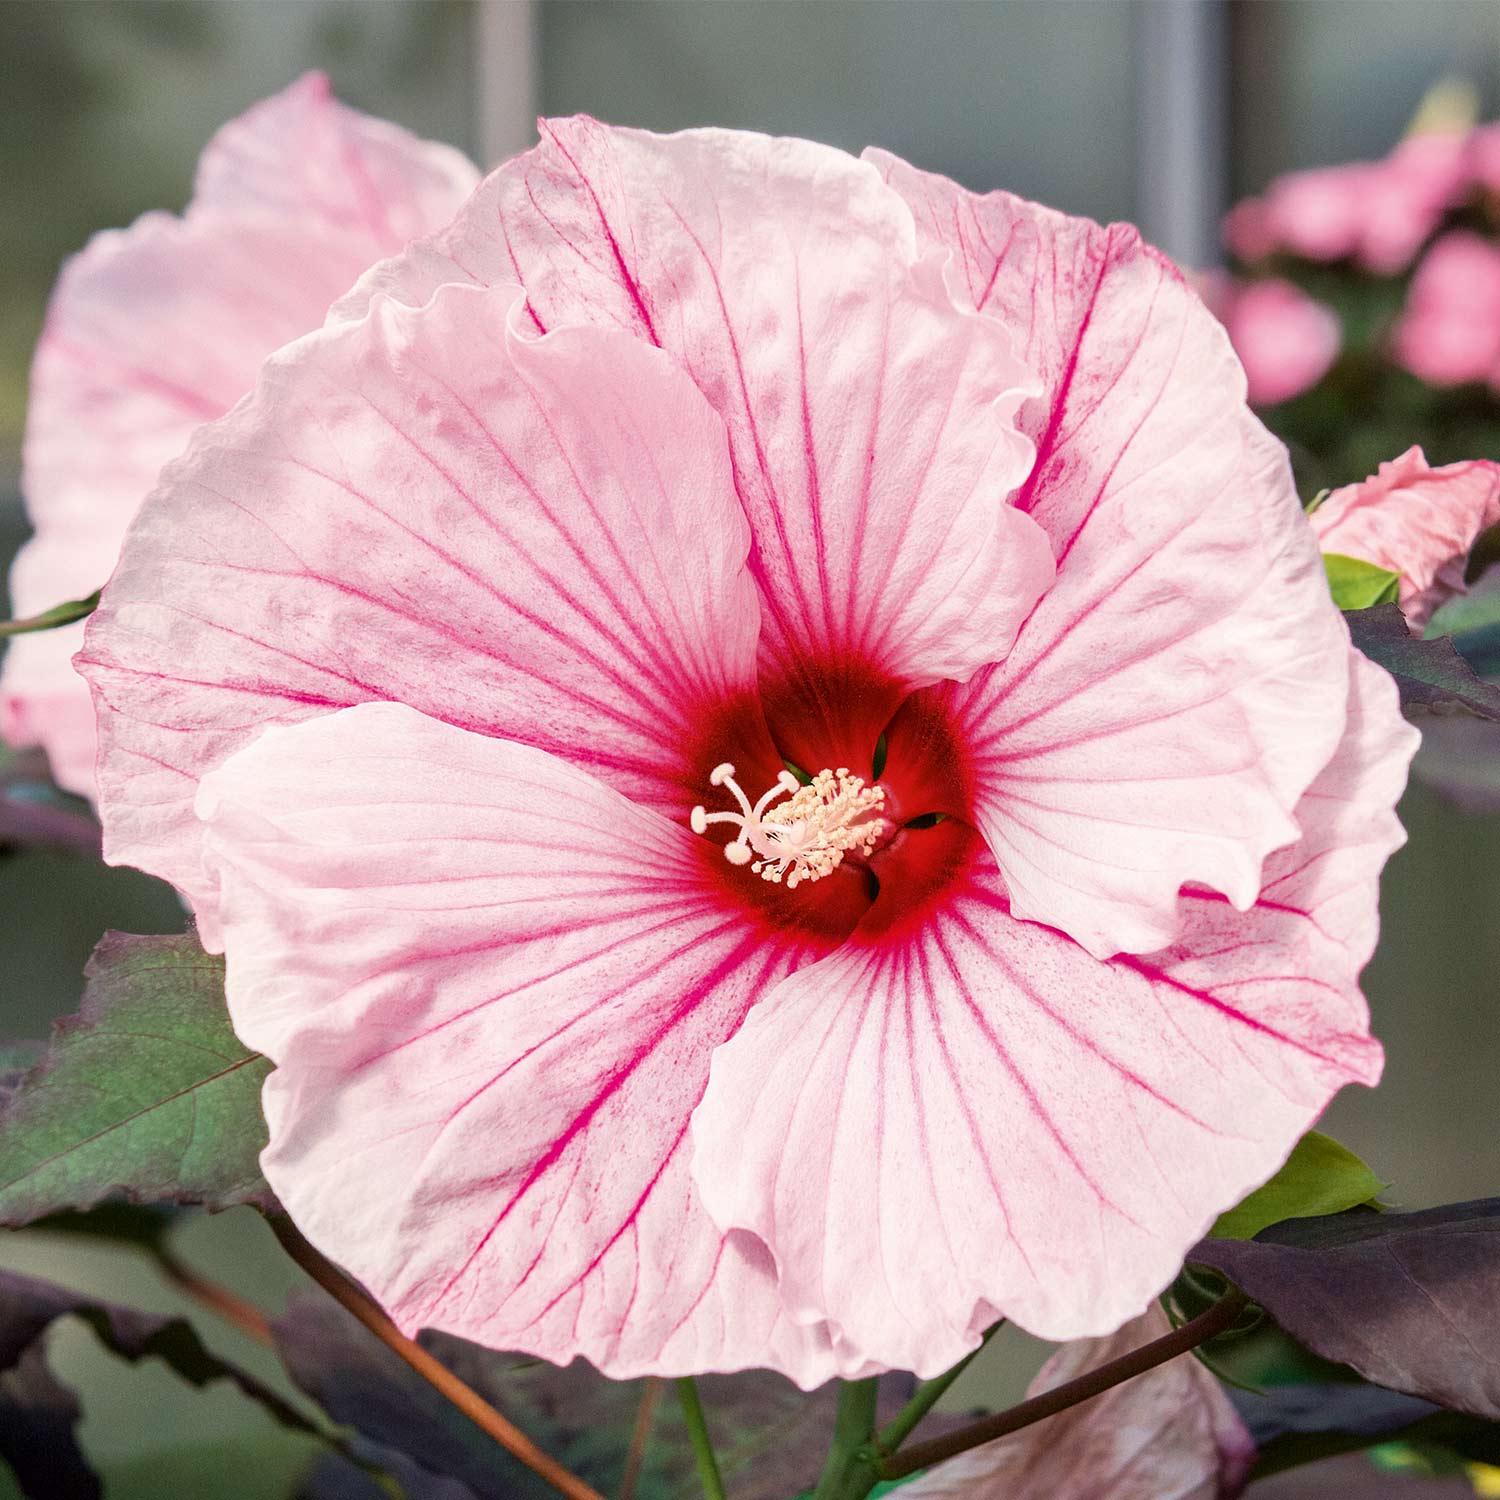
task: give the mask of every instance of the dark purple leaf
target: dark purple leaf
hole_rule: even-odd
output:
[[[1259,1449],[1264,1449],[1286,1435],[1342,1434],[1362,1439],[1367,1443],[1387,1440],[1418,1422],[1435,1414],[1451,1415],[1443,1408],[1424,1399],[1369,1384],[1316,1383],[1274,1387],[1262,1393],[1231,1388],[1227,1392]]]
[[[158,1357],[186,1382],[200,1388],[218,1380],[228,1380],[284,1426],[297,1431],[322,1436],[321,1430],[260,1380],[208,1350],[186,1319],[146,1313],[84,1295],[70,1288],[14,1273],[0,1270],[0,1374],[15,1369],[58,1319],[68,1316],[80,1317],[110,1351],[131,1362]]]
[[[1247,1241],[1205,1239],[1188,1255],[1189,1262],[1220,1272],[1266,1309],[1282,1328],[1322,1358],[1349,1366],[1376,1384],[1491,1419],[1500,1418],[1500,1199],[1487,1199],[1413,1213],[1356,1211],[1327,1217],[1288,1220]]]
[[[100,852],[100,828],[87,803],[58,789],[51,779],[44,756],[38,751],[12,751],[0,746],[0,852],[29,848],[51,848],[97,857]]]
[[[1356,646],[1395,678],[1404,708],[1469,713],[1484,719],[1500,722],[1500,689],[1480,679],[1447,636],[1428,639],[1413,636],[1399,608],[1392,603],[1344,614]]]
[[[100,1500],[102,1486],[91,1469],[77,1441],[76,1426],[82,1414],[76,1395],[51,1375],[43,1348],[38,1343],[22,1351],[11,1368],[0,1374],[0,1459],[9,1466],[24,1495],[41,1500]]]
[[[458,1480],[430,1473],[405,1456],[356,1434],[349,1445],[352,1458],[329,1453],[316,1460],[298,1484],[290,1500],[390,1500],[390,1488],[376,1478],[372,1470],[388,1475],[398,1483],[406,1500],[478,1500],[473,1491]]]
[[[1254,1472],[1260,1478],[1329,1457],[1395,1441],[1446,1454],[1452,1462],[1500,1463],[1500,1424],[1444,1408],[1412,1396],[1364,1383],[1342,1384],[1315,1383],[1272,1388],[1263,1393],[1232,1390],[1228,1393],[1260,1450]]]
[[[1500,725],[1465,715],[1431,715],[1424,715],[1421,721],[1422,742],[1412,768],[1415,777],[1438,790],[1465,812],[1484,814],[1500,811]]]
[[[226,1380],[286,1428],[329,1440],[328,1435],[260,1380],[210,1351],[185,1319],[150,1314],[91,1297],[60,1285],[0,1270],[0,1457],[12,1468],[25,1494],[43,1500],[98,1500],[101,1491],[78,1446],[75,1431],[81,1412],[75,1395],[53,1377],[46,1363],[44,1337],[56,1321],[69,1316],[81,1319],[110,1351],[132,1363],[149,1358],[161,1359],[180,1378],[197,1387]],[[434,1495],[431,1500],[465,1500]]]
[[[318,1292],[296,1296],[273,1327],[279,1352],[296,1383],[334,1418],[377,1443],[403,1453],[431,1473],[457,1478],[482,1500],[526,1500],[551,1494],[534,1475],[504,1454],[338,1305]],[[490,1351],[447,1335],[423,1334],[422,1343],[544,1450],[606,1494],[617,1493],[643,1383],[608,1381],[580,1360],[565,1368]],[[783,1378],[763,1371],[700,1378],[699,1385],[726,1484],[736,1500],[780,1500],[811,1488],[826,1454],[837,1400],[832,1387],[804,1395]],[[638,1500],[675,1500],[698,1491],[694,1460],[671,1386],[662,1392],[637,1490]],[[883,1381],[883,1417],[891,1415],[913,1386],[910,1377],[896,1375]],[[923,1431],[939,1431],[952,1420],[937,1417]]]
[[[294,1294],[284,1314],[272,1324],[277,1350],[294,1382],[337,1422],[350,1427],[379,1446],[399,1452],[428,1474],[454,1479],[483,1500],[506,1500],[531,1492],[527,1470],[508,1457],[397,1356],[329,1298],[317,1291]]]

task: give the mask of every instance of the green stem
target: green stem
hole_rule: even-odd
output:
[[[65,602],[34,616],[0,622],[0,638],[56,629],[88,617],[98,605],[101,592],[97,591],[86,598]]]
[[[681,1377],[675,1382],[682,1410],[695,1456],[706,1500],[724,1500],[725,1493],[722,1479],[695,1382],[692,1377]]]
[[[811,1500],[862,1500],[878,1480],[877,1457],[873,1444],[877,1406],[878,1380],[873,1378],[841,1383],[832,1445]]]
[[[1016,1406],[945,1435],[878,1460],[877,1478],[891,1480],[903,1478],[931,1465],[1011,1433],[1092,1398],[1125,1381],[1194,1348],[1232,1327],[1246,1307],[1248,1298],[1233,1289],[1209,1309],[1171,1333]]]
[[[1003,1320],[991,1326],[984,1334],[979,1345],[954,1366],[942,1374],[919,1384],[913,1395],[897,1415],[876,1437],[876,1447],[882,1456],[889,1456],[905,1441],[970,1364],[1002,1325]]]

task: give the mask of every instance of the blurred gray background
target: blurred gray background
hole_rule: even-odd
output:
[[[1461,76],[1477,88],[1486,118],[1500,113],[1500,0],[536,0],[0,0],[0,562],[26,533],[17,480],[29,355],[59,263],[98,229],[125,224],[146,209],[184,205],[197,153],[217,125],[310,67],[327,69],[345,101],[457,145],[489,163],[530,143],[533,114],[579,112],[660,129],[711,123],[806,135],[853,149],[875,142],[979,189],[1004,186],[1076,213],[1134,219],[1179,259],[1202,265],[1214,255],[1217,217],[1230,200],[1289,168],[1385,153],[1436,79]],[[1403,809],[1412,839],[1388,870],[1383,944],[1366,980],[1389,1067],[1378,1091],[1350,1091],[1333,1104],[1326,1125],[1392,1182],[1391,1198],[1412,1206],[1500,1192],[1500,1143],[1492,1103],[1500,1070],[1500,818],[1466,817],[1417,787]],[[59,854],[0,859],[0,1035],[35,1037],[76,1003],[82,962],[102,929],[178,930],[182,915],[170,892],[143,877]],[[149,1424],[109,1421],[142,1405],[140,1385],[64,1331],[59,1359],[85,1364],[91,1439],[110,1460],[111,1495],[164,1493],[136,1475],[144,1448],[234,1436],[275,1470],[271,1438],[207,1396],[152,1386]],[[241,1285],[273,1300],[288,1282],[250,1216],[195,1224],[185,1239]],[[145,1271],[94,1252],[68,1251],[70,1274],[122,1294],[172,1301]],[[0,1263],[57,1270],[57,1248],[33,1235],[0,1240]],[[1013,1367],[992,1367],[988,1395],[1021,1382],[1029,1355],[1013,1354]],[[277,1493],[249,1479],[232,1494]]]

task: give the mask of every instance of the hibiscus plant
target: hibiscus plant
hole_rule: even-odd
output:
[[[36,359],[23,482],[36,533],[16,562],[0,728],[51,761],[55,816],[0,825],[6,840],[64,842],[169,881],[192,918],[178,937],[103,936],[76,1015],[6,1060],[0,1121],[0,1224],[87,1227],[142,1245],[176,1286],[275,1350],[296,1393],[221,1358],[190,1326],[17,1274],[0,1275],[0,1453],[29,1495],[94,1496],[73,1396],[47,1364],[45,1331],[77,1314],[114,1353],[234,1387],[320,1451],[297,1495],[795,1496],[1230,1497],[1279,1470],[1358,1449],[1459,1468],[1500,1463],[1500,1199],[1401,1212],[1372,1168],[1313,1128],[1336,1090],[1381,1076],[1359,974],[1376,946],[1379,872],[1404,835],[1394,810],[1428,718],[1500,722],[1500,692],[1471,668],[1493,597],[1465,588],[1475,538],[1500,518],[1500,466],[1473,456],[1433,469],[1414,447],[1304,507],[1284,447],[1250,410],[1241,361],[1190,281],[1134,231],[963,188],[892,157],[719,129],[663,136],[567,118],[485,179],[458,154],[346,109],[312,76],[225,127],[206,150],[189,210],[100,236],[63,271]],[[187,1209],[255,1208],[310,1282],[275,1319],[180,1259],[172,1238]],[[1018,1407],[954,1416],[955,1381],[1005,1322],[1059,1345]]]

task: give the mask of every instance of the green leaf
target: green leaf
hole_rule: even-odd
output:
[[[1481,677],[1492,680],[1500,676],[1500,621],[1477,629],[1466,630],[1451,637],[1453,646],[1473,670]]]
[[[1322,557],[1333,601],[1344,611],[1369,608],[1380,604],[1395,603],[1398,596],[1400,575],[1360,559],[1332,552],[1325,552]]]
[[[1386,604],[1345,614],[1354,643],[1364,654],[1395,677],[1404,709],[1462,710],[1484,719],[1500,722],[1500,689],[1480,679],[1455,648],[1452,638],[1424,639],[1412,636],[1398,606]]]
[[[37,615],[17,620],[0,621],[0,638],[57,629],[86,618],[94,612],[100,600],[100,590],[84,598],[60,604]]]
[[[1273,1224],[1286,1220],[1331,1214],[1372,1202],[1387,1185],[1358,1157],[1332,1138],[1311,1130],[1302,1137],[1281,1169],[1266,1183],[1219,1217],[1209,1234],[1219,1238],[1248,1239]]]
[[[1455,648],[1478,674],[1485,677],[1500,676],[1500,565],[1490,567],[1467,592],[1451,599],[1435,612],[1424,633],[1428,639],[1451,635]]]
[[[1424,633],[1428,639],[1447,635],[1457,635],[1491,626],[1500,626],[1500,576],[1492,578],[1488,576],[1470,592],[1452,598],[1436,611],[1429,621]]]
[[[223,993],[223,959],[205,954],[194,936],[144,937],[110,933],[100,942],[86,969],[87,981],[79,1013],[58,1023],[43,1060],[21,1079],[0,1115],[0,1225],[19,1226],[63,1210],[85,1210],[114,1195],[136,1203],[193,1203],[219,1209],[244,1202],[271,1209],[275,1201],[258,1168],[258,1154],[267,1141],[259,1088],[271,1065],[237,1039],[228,1022]]]

